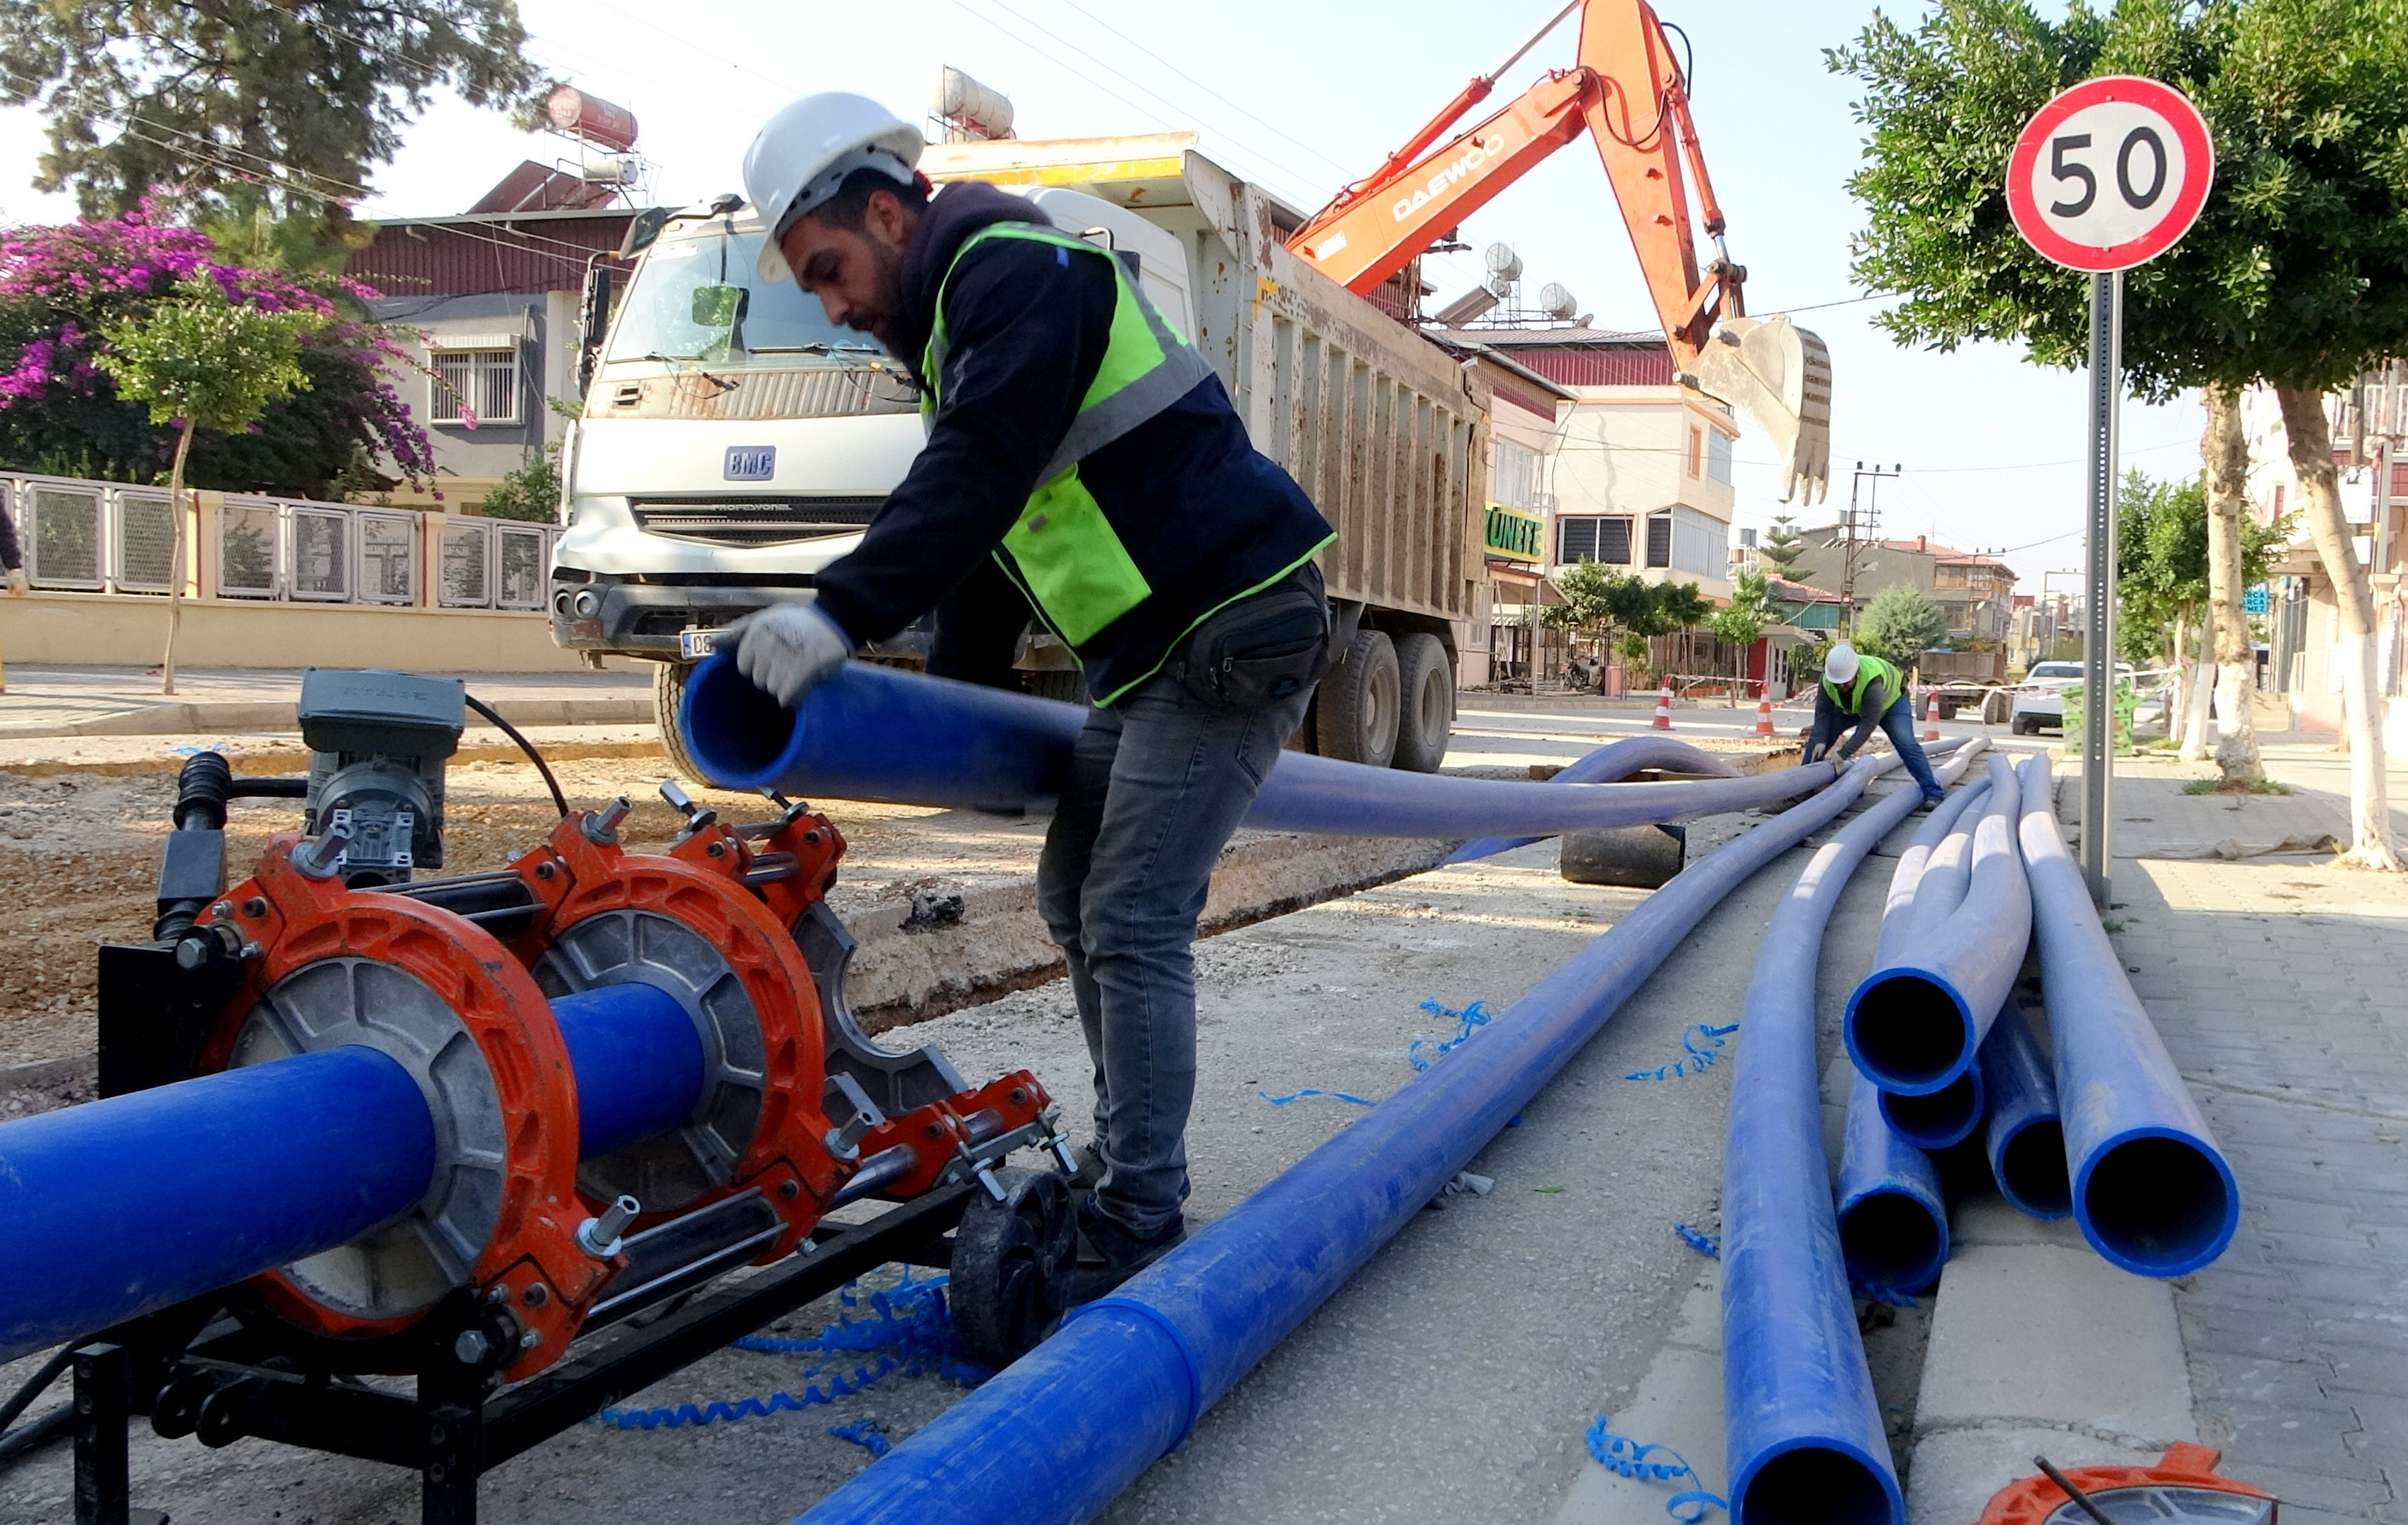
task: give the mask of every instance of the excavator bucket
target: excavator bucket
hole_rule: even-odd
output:
[[[1785,314],[1764,320],[1734,317],[1724,320],[1699,352],[1688,380],[1703,392],[1732,406],[1762,427],[1775,447],[1784,473],[1783,500],[1811,504],[1827,496],[1829,471],[1831,369],[1828,346],[1813,332],[1797,329]]]

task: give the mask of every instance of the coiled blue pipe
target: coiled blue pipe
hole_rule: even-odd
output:
[[[1979,1072],[1985,1076],[1993,1099],[1985,1132],[1985,1151],[1999,1187],[2009,1203],[2030,1216],[2046,1220],[2065,1217],[2071,1210],[2071,1193],[2054,1078],[2020,1005],[2011,997],[1984,1045]]]
[[[1087,1520],[1157,1457],[1184,1438],[1199,1417],[1420,1210],[1610,1017],[1715,903],[1757,869],[1842,811],[1888,758],[1855,763],[1836,784],[1693,864],[1463,1045],[1113,1295],[1077,1310],[1057,1334],[926,1426],[802,1517],[814,1525],[875,1521],[899,1525],[973,1516],[1030,1525]]]
[[[1961,901],[1943,922],[1933,925],[1920,907],[1905,943],[1861,983],[1848,1003],[1843,1030],[1848,1052],[1859,1070],[1884,1090],[1919,1096],[1942,1090],[1973,1066],[1982,1042],[2021,967],[2029,938],[2032,910],[2015,832],[2016,784],[2004,757],[1992,757],[1989,795],[1972,834],[1968,884]]]
[[[2220,1255],[2238,1225],[2239,1195],[2234,1176],[2110,944],[2081,875],[2066,848],[2053,805],[2048,759],[2038,755],[2024,763],[2021,846],[2030,869],[2031,894],[2075,1217],[2089,1243],[2109,1261],[2139,1274],[2170,1278],[2200,1269]]]
[[[1051,808],[1085,712],[1078,707],[857,662],[846,664],[790,712],[752,684],[724,653],[703,662],[690,678],[679,723],[689,755],[704,773],[726,788],[929,806]],[[1837,775],[1828,762],[1746,778],[1641,784],[1526,784],[1403,772],[1283,751],[1243,822],[1252,827],[1347,835],[1463,838],[1548,835],[1573,828],[1663,823],[1773,804],[1821,788]]]
[[[1853,1285],[1899,1293],[1919,1290],[1936,1279],[1948,1253],[1948,1223],[1938,1174],[1927,1154],[1899,1137],[1880,1113],[1880,1092],[1858,1072],[1853,1073],[1839,1179],[1838,1232],[1848,1276]],[[1988,795],[1985,779],[1956,794],[1936,808],[1903,852],[1892,875],[1874,958],[1877,968],[1896,954],[1915,916],[1917,891],[1931,856],[1971,809]]]
[[[427,1193],[435,1165],[435,1122],[415,1079],[392,1057],[356,1045],[274,1060],[0,1124],[0,1360],[7,1360],[208,1292],[344,1243],[404,1212]],[[552,1000],[578,1076],[581,1155],[587,1158],[684,1121],[698,1102],[702,1075],[699,1039],[681,1004],[650,985],[618,985]]]
[[[1656,769],[1718,776],[1737,776],[1736,770],[1725,759],[1668,737],[1647,736],[1622,739],[1592,752],[1562,769],[1551,782],[1563,784],[1616,782],[1642,770]],[[1464,844],[1446,860],[1449,865],[1477,860],[1543,840],[1536,836],[1483,838]]]
[[[1851,822],[1817,851],[1768,925],[1745,1001],[1729,1106],[1722,1210],[1722,1290],[1726,1433],[1733,1525],[1789,1525],[1804,1517],[1833,1525],[1899,1525],[1904,1506],[1861,1344],[1836,1221],[1821,1132],[1814,997],[1821,942],[1840,893],[1867,853],[1920,802],[1918,789],[1896,790]],[[1964,770],[1962,758],[1942,771],[1943,780]]]

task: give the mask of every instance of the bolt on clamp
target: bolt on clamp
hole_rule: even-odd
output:
[[[624,1230],[641,1211],[640,1202],[631,1196],[622,1195],[609,1203],[598,1216],[588,1218],[578,1229],[576,1234],[579,1244],[596,1259],[609,1259],[622,1251]]]

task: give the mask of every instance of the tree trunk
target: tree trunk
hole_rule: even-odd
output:
[[[171,467],[170,497],[171,546],[167,630],[163,660],[163,695],[176,695],[176,649],[180,619],[181,592],[184,580],[185,551],[184,518],[182,493],[183,473],[194,431],[193,421],[185,420]]]
[[[2237,390],[2212,384],[2201,390],[2208,421],[2200,448],[2207,472],[2209,585],[2209,617],[2216,670],[2217,735],[2214,756],[2225,784],[2255,785],[2264,778],[2254,728],[2255,661],[2243,603],[2242,516],[2246,511],[2247,440],[2243,428]]]
[[[2217,669],[2214,660],[2214,621],[2211,607],[2200,610],[2200,621],[2194,669],[2187,686],[2188,697],[2179,754],[2180,759],[2190,763],[2202,760],[2207,753],[2207,729]]]
[[[2292,465],[2300,487],[2301,508],[2326,574],[2333,585],[2339,622],[2337,651],[2345,710],[2344,727],[2351,761],[2352,846],[2346,857],[2361,867],[2395,870],[2401,867],[2391,837],[2383,742],[2382,698],[2376,679],[2375,611],[2369,576],[2357,558],[2338,496],[2323,393],[2315,390],[2277,386]]]

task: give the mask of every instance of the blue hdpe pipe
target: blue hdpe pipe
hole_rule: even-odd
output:
[[[348,1046],[244,1067],[0,1124],[0,1360],[11,1360],[187,1300],[347,1242],[405,1212],[427,1193],[435,1168],[436,1125],[415,1079],[394,1059],[366,1046]],[[699,1101],[703,1062],[695,1026],[678,1000],[647,985],[616,985],[552,1000],[578,1079],[581,1158],[682,1123]]]
[[[1943,920],[1935,923],[1921,904],[1901,945],[1860,984],[1848,1003],[1843,1027],[1846,1047],[1858,1070],[1883,1090],[1918,1097],[1942,1090],[1974,1066],[1984,1039],[2021,967],[2030,936],[2032,906],[2016,839],[2017,788],[2005,757],[1992,757],[1990,787],[1971,836],[1964,897]]]
[[[1865,811],[1816,852],[1768,925],[1744,1004],[1738,1057],[1730,1092],[1722,1212],[1725,1423],[1733,1525],[1789,1525],[1802,1499],[1815,1501],[1815,1519],[1834,1525],[1899,1525],[1904,1507],[1859,1335],[1834,1211],[1820,1121],[1815,1007],[1816,971],[1826,928],[1842,889],[1868,852],[1918,805],[1920,791],[1902,787]],[[1941,770],[1944,780],[1964,771],[1962,757]]]
[[[1086,712],[1079,707],[858,662],[848,663],[788,712],[744,678],[725,653],[702,662],[690,678],[679,721],[689,755],[705,775],[725,788],[926,806],[1051,809]],[[1569,829],[1663,823],[1773,804],[1820,789],[1837,775],[1827,762],[1750,777],[1653,784],[1534,784],[1418,774],[1283,751],[1243,821],[1251,827],[1344,835],[1464,838],[1549,835]]]
[[[1937,1278],[1948,1254],[1948,1226],[1938,1172],[1925,1152],[1899,1137],[1881,1114],[1878,1090],[1857,1071],[1853,1074],[1839,1177],[1838,1230],[1848,1278],[1853,1286],[1896,1292],[1918,1291]],[[1987,797],[1986,779],[1962,790],[1936,808],[1900,856],[1887,893],[1874,960],[1877,967],[1897,952],[1915,917],[1917,892],[1931,856],[1972,807]]]
[[[2109,1261],[2138,1274],[2169,1278],[2198,1270],[2219,1257],[2238,1226],[2239,1194],[2233,1174],[2136,994],[2102,928],[2080,871],[2068,853],[2054,809],[2048,758],[2037,755],[2022,764],[2021,846],[2027,860],[2075,1218],[2088,1242]]]
[[[1969,1138],[1983,1123],[1988,1102],[1983,1067],[1976,1063],[1939,1091],[1915,1096],[1879,1091],[1877,1104],[1884,1120],[1901,1139],[1927,1152],[1946,1149]]]
[[[1561,784],[1610,783],[1627,779],[1631,773],[1655,769],[1713,776],[1737,776],[1737,770],[1724,758],[1665,736],[1624,738],[1589,753],[1558,771],[1551,782]],[[1446,860],[1449,864],[1475,861],[1543,840],[1537,836],[1483,838],[1464,844]]]
[[[1985,1152],[2001,1194],[2017,1210],[2040,1219],[2061,1219],[2071,1212],[2071,1187],[2055,1084],[2047,1057],[2041,1050],[2019,1003],[2011,997],[1985,1043],[1978,1072],[1984,1075],[1993,1098],[1985,1133]]]
[[[1032,1525],[1088,1520],[1155,1459],[1185,1438],[1199,1417],[1406,1224],[1580,1050],[1719,900],[1756,870],[1845,809],[1889,757],[1855,763],[1835,784],[1688,867],[1462,1046],[1112,1295],[1075,1311],[1061,1331],[878,1460],[803,1517],[811,1525],[918,1525],[929,1519],[976,1517]]]

